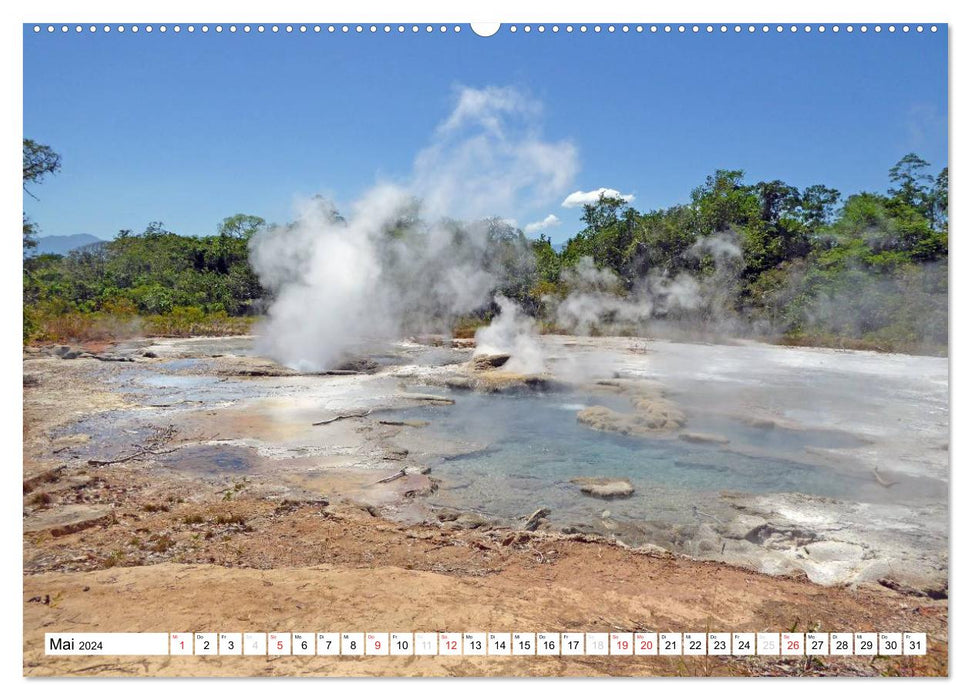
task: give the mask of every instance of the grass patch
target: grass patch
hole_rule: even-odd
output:
[[[120,550],[115,550],[106,556],[103,562],[105,568],[111,568],[117,566],[121,566],[126,560],[126,554]]]
[[[165,504],[158,504],[150,503],[143,506],[142,509],[145,512],[151,513],[160,512],[169,512],[169,506]]]
[[[793,347],[820,347],[849,350],[858,350],[919,355],[940,356],[946,357],[948,353],[947,345],[904,339],[866,336],[858,338],[822,333],[798,332],[790,332],[779,338],[766,340],[766,342]]]
[[[175,545],[175,540],[166,534],[154,537],[150,543],[149,550],[156,553],[163,553],[167,551]]]
[[[40,492],[33,495],[29,500],[29,504],[37,506],[47,506],[51,504],[53,500],[52,496],[48,493],[44,492]]]
[[[250,334],[258,316],[230,316],[223,311],[208,313],[198,307],[177,307],[166,314],[140,315],[131,313],[107,311],[69,311],[63,312],[36,307],[29,310],[32,321],[32,332],[27,340],[32,343],[74,343],[119,341],[139,337],[178,337],[243,335]]]
[[[459,339],[467,339],[474,338],[476,331],[481,327],[489,325],[490,321],[482,318],[467,317],[457,320],[452,328],[452,337]]]
[[[215,522],[218,525],[238,525],[242,526],[245,525],[245,520],[242,515],[234,514],[221,514],[216,517]]]

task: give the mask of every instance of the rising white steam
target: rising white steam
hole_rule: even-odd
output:
[[[479,328],[475,334],[476,346],[475,355],[509,354],[510,358],[503,366],[503,370],[523,374],[538,374],[544,371],[544,356],[537,339],[538,333],[534,320],[523,312],[515,302],[501,295],[497,295],[495,300],[500,310],[488,327]]]
[[[652,319],[663,318],[671,319],[690,318],[693,324],[715,331],[726,330],[732,320],[731,301],[742,258],[742,252],[731,233],[719,233],[699,239],[688,251],[688,255],[699,260],[709,258],[714,270],[705,275],[682,272],[672,277],[665,271],[650,271],[636,282],[628,293],[623,282],[610,269],[598,269],[590,257],[582,257],[575,267],[564,272],[563,280],[568,292],[563,299],[548,297],[545,301],[548,308],[552,309],[557,326],[570,332],[585,335],[595,332],[614,332],[644,329]]]
[[[311,371],[335,366],[357,343],[396,339],[409,332],[447,329],[450,320],[488,304],[510,258],[532,261],[527,245],[516,252],[517,240],[498,217],[551,203],[571,182],[578,168],[576,151],[572,143],[545,141],[538,126],[542,106],[514,88],[460,89],[453,112],[437,127],[432,142],[416,156],[411,174],[403,183],[378,185],[356,200],[345,221],[325,200],[314,199],[301,206],[296,223],[274,228],[253,238],[250,248],[252,266],[273,297],[261,335],[261,351],[289,366]]]
[[[556,323],[560,327],[581,335],[587,335],[605,325],[641,325],[650,318],[654,307],[650,298],[629,298],[624,295],[624,287],[620,279],[610,270],[597,268],[592,258],[583,256],[576,266],[564,272],[563,280],[569,292],[563,300],[547,299],[547,303],[555,308]]]

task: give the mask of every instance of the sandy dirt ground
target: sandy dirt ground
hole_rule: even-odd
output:
[[[467,529],[448,522],[409,525],[380,518],[380,511],[353,498],[354,491],[375,475],[337,469],[328,477],[333,496],[323,497],[261,474],[221,481],[161,467],[154,453],[106,465],[68,458],[73,444],[83,438],[59,436],[58,429],[85,415],[126,407],[131,397],[102,389],[101,374],[114,369],[93,359],[70,361],[32,357],[25,364],[24,413],[24,674],[30,676],[529,676],[944,675],[948,674],[947,602],[872,585],[823,587],[803,577],[768,576],[738,567],[621,546],[602,537],[481,527]],[[643,631],[912,631],[928,633],[929,653],[926,657],[731,658],[727,657],[145,657],[47,657],[42,649],[44,632],[327,631]],[[401,478],[387,486],[398,495],[410,482]]]

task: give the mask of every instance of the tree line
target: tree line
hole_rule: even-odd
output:
[[[717,170],[691,192],[690,201],[668,208],[640,212],[623,200],[604,197],[584,207],[581,230],[558,249],[545,235],[533,240],[496,218],[489,229],[498,289],[554,330],[557,323],[549,314],[550,304],[567,297],[575,287],[575,270],[590,262],[613,279],[612,293],[632,298],[646,289],[683,275],[718,286],[720,303],[717,314],[738,322],[733,328],[782,337],[794,342],[861,344],[880,348],[941,352],[947,346],[948,170],[933,174],[929,163],[911,152],[889,170],[887,191],[844,195],[820,183],[801,189],[779,180],[748,183],[742,170]],[[269,296],[249,264],[248,243],[268,225],[261,217],[239,213],[220,222],[214,235],[191,236],[178,234],[153,221],[142,232],[122,231],[112,240],[94,244],[64,255],[29,255],[38,229],[24,214],[24,302],[25,338],[38,335],[38,320],[71,314],[160,315],[186,313],[249,317],[262,313]],[[61,168],[61,158],[49,147],[24,139],[24,192]],[[709,306],[678,320],[694,323],[711,322],[714,311]],[[496,309],[486,304],[471,321],[485,321]],[[406,221],[395,235],[405,235]],[[658,309],[661,318],[673,312]]]

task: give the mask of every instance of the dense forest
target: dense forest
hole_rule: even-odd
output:
[[[489,226],[490,264],[500,293],[514,299],[548,331],[649,334],[688,331],[749,336],[785,342],[937,353],[947,352],[948,173],[931,174],[929,162],[909,153],[890,169],[886,192],[844,195],[820,184],[800,189],[778,180],[749,183],[741,170],[717,170],[690,194],[690,201],[670,208],[643,212],[608,196],[584,208],[582,229],[558,249],[547,238],[527,239],[521,231],[494,219]],[[42,342],[116,337],[136,333],[172,334],[242,332],[266,309],[274,291],[262,287],[250,264],[249,241],[271,227],[260,217],[240,214],[224,219],[213,235],[191,236],[168,231],[161,222],[150,223],[143,232],[121,231],[113,240],[87,246],[63,256],[30,254],[37,227],[24,215],[24,340]],[[24,189],[59,170],[60,158],[49,147],[24,139]],[[497,309],[487,303],[471,317],[449,320],[466,329],[487,320]],[[592,317],[574,310],[578,291],[599,302]]]

